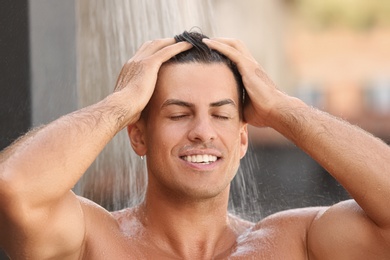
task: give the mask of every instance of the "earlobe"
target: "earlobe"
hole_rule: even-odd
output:
[[[248,147],[248,130],[246,122],[241,128],[240,136],[241,140],[241,144],[240,159],[242,159],[245,155],[247,151]]]
[[[127,127],[127,129],[130,140],[131,145],[136,154],[140,156],[144,156],[145,155],[147,150],[145,141],[144,136],[144,128],[143,123],[139,121],[134,124]]]

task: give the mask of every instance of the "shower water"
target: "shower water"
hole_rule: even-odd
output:
[[[171,37],[184,31],[196,27],[203,33],[211,37],[215,35],[212,0],[147,0],[143,1],[133,0],[86,0],[77,2],[77,41],[78,49],[77,53],[78,61],[78,103],[80,108],[94,103],[102,99],[111,93],[122,65],[130,59],[143,42],[154,39]],[[142,201],[146,190],[147,180],[145,159],[142,159],[133,152],[125,129],[116,135],[112,141],[108,144],[75,187],[75,192],[96,202],[108,210],[112,211],[134,206]],[[261,216],[261,211],[258,199],[259,194],[254,176],[251,170],[256,162],[249,149],[248,158],[240,168],[231,186],[231,194],[229,200],[229,211],[246,219],[253,221],[259,220]]]

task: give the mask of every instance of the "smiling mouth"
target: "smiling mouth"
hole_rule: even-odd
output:
[[[217,156],[205,154],[200,154],[198,155],[194,155],[182,156],[181,158],[186,161],[191,163],[208,164],[215,162],[219,159]]]

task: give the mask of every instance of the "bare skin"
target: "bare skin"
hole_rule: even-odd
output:
[[[171,57],[191,47],[188,43],[175,43],[172,38],[145,43],[122,70],[114,93],[96,104],[65,116],[40,129],[33,131],[2,152],[0,156],[0,244],[13,259],[388,259],[390,252],[390,210],[387,204],[390,193],[390,149],[384,143],[362,130],[320,111],[309,107],[299,100],[288,96],[278,90],[241,42],[228,39],[205,40],[206,44],[224,54],[237,64],[250,100],[244,110],[245,122],[239,118],[238,96],[233,75],[224,64],[189,64],[161,65]],[[229,185],[248,146],[247,125],[272,127],[288,138],[319,162],[350,192],[354,199],[333,206],[292,210],[279,213],[255,223],[250,223],[228,215],[227,208]],[[149,183],[145,200],[138,207],[111,213],[92,202],[74,195],[70,190],[103,148],[115,134],[127,127],[133,148],[137,154],[147,157]],[[191,156],[208,154],[209,163],[197,163]],[[148,117],[140,117],[142,111],[148,103]]]

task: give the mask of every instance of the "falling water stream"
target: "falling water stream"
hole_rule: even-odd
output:
[[[151,0],[143,1],[115,0],[86,0],[77,2],[78,46],[78,98],[80,107],[92,104],[103,98],[112,92],[118,74],[122,66],[135,52],[143,42],[157,38],[170,37],[194,27],[200,28],[204,34],[212,36],[216,33],[213,24],[212,6],[210,0]],[[125,130],[123,130],[106,147],[76,186],[75,192],[93,200],[109,210],[116,210],[137,205],[143,198],[147,182],[145,161],[138,157],[132,150]],[[254,177],[249,167],[257,162],[251,159],[249,154],[249,159],[239,170],[231,186],[231,196],[229,200],[229,211],[249,220],[259,220],[261,210],[258,201],[258,193]]]
[[[210,36],[217,36],[213,14],[212,0],[84,0],[76,1],[77,45],[77,86],[78,106],[83,107],[97,102],[111,93],[122,65],[131,57],[142,43],[148,40],[172,36],[195,27],[200,28],[203,33]],[[344,189],[339,185],[317,164],[305,154],[294,147],[250,147],[246,157],[242,160],[240,168],[232,183],[229,201],[229,211],[251,221],[256,221],[267,215],[287,208],[320,205],[329,205],[349,197]],[[117,210],[136,205],[142,201],[147,186],[146,162],[138,157],[132,150],[125,130],[117,135],[105,148],[74,188],[76,193],[91,199],[109,210]],[[45,49],[45,42],[38,41],[38,44],[32,44],[32,50],[43,50],[31,59],[43,55],[42,62],[34,66],[32,72],[33,78],[40,78],[37,72],[46,71],[48,64],[57,66],[62,56],[56,56],[52,48]],[[55,81],[47,81],[48,75],[44,75],[44,80],[37,85],[47,87],[42,89],[32,88],[34,93],[43,100],[45,111],[36,108],[35,114],[45,114],[51,96],[44,95],[53,92],[52,85],[59,84],[62,89],[73,87],[66,76],[64,82],[58,83],[58,74],[54,73]],[[33,26],[32,35],[36,35],[35,40],[46,35],[47,31],[35,30],[39,27]],[[49,103],[50,110],[54,110],[62,104]],[[45,2],[31,7],[42,8],[50,3]],[[55,32],[62,27],[60,23],[53,27]],[[59,66],[61,72],[67,75],[66,68]],[[66,38],[67,33],[60,29],[61,34]],[[57,4],[52,1],[50,5],[51,9]],[[48,113],[44,121],[53,115]],[[45,9],[42,14],[51,14]],[[60,90],[56,95],[63,96]],[[64,103],[68,103],[66,97],[64,96]],[[41,117],[36,123],[42,123]],[[36,11],[35,16],[42,13]],[[47,55],[53,55],[50,60]],[[3,257],[0,250],[0,260]]]

